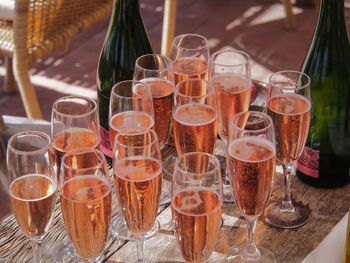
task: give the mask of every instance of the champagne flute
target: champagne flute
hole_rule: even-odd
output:
[[[158,210],[162,184],[162,165],[161,154],[157,135],[153,130],[142,128],[129,128],[125,129],[118,134],[116,138],[115,149],[115,154],[113,162],[113,169],[116,187],[116,192],[119,206],[126,223],[127,227],[137,242],[137,255],[140,262],[144,261],[144,247],[145,239],[149,237],[155,226],[157,232],[160,224],[155,222]],[[119,233],[112,231],[117,238]]]
[[[248,232],[247,245],[231,249],[228,254],[227,262],[278,262],[272,252],[265,248],[257,247],[254,240],[257,221],[259,217],[263,212],[271,191],[275,172],[275,166],[276,154],[274,129],[272,120],[267,114],[260,112],[249,111],[236,114],[231,121],[229,133],[229,145],[227,149],[229,175],[231,180],[235,201],[242,215],[246,219]]]
[[[174,79],[171,60],[165,56],[157,54],[148,54],[140,57],[136,60],[133,79],[143,82],[150,85],[153,101],[155,125],[155,131],[158,137],[160,147],[163,148],[167,141],[170,134],[172,117],[171,113],[172,109],[174,86]]]
[[[99,119],[98,112],[98,108],[96,102],[92,99],[81,96],[66,96],[60,98],[54,102],[52,106],[51,123],[51,137],[53,149],[54,170],[59,183],[62,156],[67,152],[73,149],[84,147],[99,149],[100,145]],[[71,257],[75,257],[74,247],[68,242],[64,242],[53,257],[56,262],[67,262]]]
[[[55,193],[57,188],[56,178],[52,170],[52,161],[49,152],[52,150],[50,137],[44,133],[36,131],[25,131],[13,135],[9,140],[7,148],[7,158],[9,189],[9,194],[14,215],[21,230],[30,240],[32,246],[34,262],[37,263],[41,262],[41,255],[40,246],[43,238],[47,232],[51,221],[56,201],[56,197]]]
[[[51,136],[55,163],[54,167],[58,181],[59,179],[62,155],[73,149],[84,147],[99,149],[100,144],[99,121],[97,106],[96,102],[92,99],[81,96],[66,96],[61,98],[60,98],[53,103],[51,119]]]
[[[291,178],[295,162],[300,156],[306,141],[310,123],[311,115],[310,86],[310,79],[306,74],[296,71],[287,71],[274,72],[269,79],[269,89],[267,107],[267,112],[271,117],[274,123],[276,138],[277,159],[282,166],[284,175],[283,191],[282,202],[274,202],[268,206],[265,212],[266,221],[274,226],[282,228],[295,228],[304,225],[307,221],[311,212],[308,206],[303,205],[302,203],[293,201],[291,194]]]
[[[212,154],[215,148],[217,135],[217,113],[215,93],[212,84],[205,80],[201,79],[188,79],[180,82],[175,86],[173,117],[174,136],[177,152],[179,156],[188,152],[204,152]]]
[[[110,140],[112,145],[112,149],[114,149],[114,144],[115,138],[119,131],[128,127],[135,127],[154,128],[154,113],[152,97],[151,87],[144,82],[133,80],[125,80],[114,85],[111,92],[109,114],[109,126]]]
[[[133,79],[145,82],[146,84],[150,85],[153,99],[154,113],[155,121],[154,128],[159,140],[159,144],[162,149],[167,143],[172,127],[171,125],[172,121],[172,110],[174,87],[174,79],[171,60],[165,56],[157,54],[148,54],[140,57],[136,60]],[[163,177],[163,185],[162,187],[163,191],[161,197],[160,204],[162,205],[170,202],[170,182]]]
[[[219,51],[211,55],[210,60],[210,67],[209,69],[210,81],[214,87],[216,96],[218,116],[218,134],[227,146],[228,136],[229,123],[233,116],[241,112],[247,111],[250,105],[251,93],[251,62],[250,57],[246,52],[237,50],[226,50],[222,51]],[[224,178],[224,201],[229,202],[233,201],[232,191],[229,182],[228,170],[227,169]]]
[[[222,190],[222,180],[220,170],[220,164],[217,158],[213,155],[206,153],[193,152],[189,153],[185,153],[176,160],[173,176],[172,193],[172,198],[171,205],[176,238],[184,258],[186,262],[205,262],[209,258],[217,239],[220,227],[223,203]]]
[[[106,160],[104,155],[101,151],[91,148],[77,148],[68,152],[63,156],[59,184],[62,214],[68,235],[81,262],[102,262],[104,257],[103,252],[107,240],[112,208],[112,195],[110,178]],[[76,258],[73,262],[77,262]]]

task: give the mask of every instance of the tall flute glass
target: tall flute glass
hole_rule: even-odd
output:
[[[151,89],[150,85],[140,81],[132,80],[125,80],[127,81],[122,81],[114,85],[111,91],[109,115],[109,124],[110,140],[112,145],[112,149],[114,149],[115,138],[119,131],[123,129],[135,127],[154,128],[154,112]]]
[[[153,99],[154,114],[155,120],[155,131],[158,137],[161,149],[167,142],[171,129],[173,95],[174,91],[174,79],[171,60],[167,57],[159,54],[148,54],[140,57],[136,60],[133,79],[144,82],[150,86]]]
[[[275,137],[272,119],[264,113],[260,112],[249,111],[240,113],[234,116],[230,125],[228,153],[228,167],[236,203],[242,215],[246,219],[248,232],[247,245],[230,250],[227,259],[228,262],[278,262],[272,252],[265,248],[257,247],[254,239],[256,226],[259,216],[263,213],[272,188],[275,171],[276,156]]]
[[[205,153],[194,152],[187,153],[179,157],[176,161],[173,175],[172,194],[171,205],[176,238],[184,258],[186,262],[206,262],[210,256],[219,233],[221,221],[223,203],[222,196],[222,180],[220,170],[220,164],[218,160],[215,156]]]
[[[269,89],[267,107],[267,112],[271,117],[274,123],[276,137],[277,159],[283,168],[284,178],[282,202],[274,202],[268,206],[265,212],[266,221],[274,226],[282,228],[295,228],[304,225],[307,221],[311,212],[308,206],[292,200],[291,191],[291,179],[294,168],[295,161],[300,157],[307,138],[310,123],[311,115],[310,86],[310,79],[306,74],[295,71],[280,71],[271,75],[269,79]]]
[[[54,153],[54,159],[55,163],[54,167],[58,180],[60,175],[61,160],[64,154],[69,151],[76,148],[86,147],[99,149],[100,143],[99,120],[96,102],[92,99],[81,96],[67,96],[58,99],[53,103],[51,121],[51,136]]]
[[[215,89],[218,113],[218,134],[227,146],[228,140],[229,123],[233,116],[241,112],[247,111],[249,107],[251,98],[251,62],[250,57],[246,52],[237,50],[222,50],[211,55],[209,72],[210,80]],[[226,169],[224,180],[224,201],[228,202],[233,201],[232,191],[229,182],[228,170]]]
[[[122,130],[116,137],[115,152],[113,163],[113,168],[116,187],[116,192],[119,206],[128,228],[137,241],[137,254],[139,262],[144,262],[144,246],[145,240],[154,226],[158,210],[162,184],[162,165],[161,154],[157,135],[153,130],[141,128],[137,129],[134,128]]]
[[[213,154],[215,148],[217,135],[217,112],[215,92],[213,86],[208,81],[201,79],[188,79],[180,82],[176,85],[174,97],[173,116],[174,137],[178,155],[180,156],[185,153],[190,152],[204,152]]]
[[[112,208],[112,195],[110,178],[105,157],[101,151],[90,148],[77,148],[66,153],[63,157],[59,184],[61,203],[61,208],[66,230],[80,260],[74,260],[68,262],[102,262],[104,257],[103,253],[108,234]]]
[[[40,247],[43,238],[47,232],[51,221],[56,199],[55,193],[57,188],[56,178],[52,170],[51,156],[49,153],[51,150],[51,141],[49,136],[44,133],[35,131],[25,131],[13,135],[9,140],[7,150],[7,160],[9,189],[8,189],[14,215],[21,230],[30,240],[32,245],[34,262],[37,263],[42,262]]]

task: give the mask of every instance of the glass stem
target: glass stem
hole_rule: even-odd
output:
[[[41,248],[40,250],[41,244],[41,240],[37,239],[31,239],[30,241],[31,243],[33,254],[34,263],[42,263],[41,254]]]
[[[243,255],[246,259],[253,260],[259,258],[260,254],[260,253],[256,246],[255,241],[255,230],[258,218],[257,217],[253,219],[249,218],[246,219],[247,223],[247,229],[248,233],[247,240],[247,246],[243,253],[245,254]]]
[[[145,240],[142,236],[142,238],[138,239],[137,244],[137,252],[138,262],[142,263],[143,261],[144,263],[144,250]]]
[[[280,207],[281,212],[294,212],[294,207],[292,203],[291,190],[291,181],[293,165],[289,164],[282,164],[284,176],[283,189],[282,203],[281,208]]]

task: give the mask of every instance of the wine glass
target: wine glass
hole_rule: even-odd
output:
[[[109,127],[110,139],[113,151],[114,153],[114,144],[115,138],[119,131],[128,127],[135,127],[154,128],[154,113],[151,89],[151,87],[144,82],[133,80],[125,80],[114,85],[111,92],[109,114]]]
[[[219,160],[213,155],[206,153],[193,152],[189,153],[185,153],[176,160],[173,177],[171,206],[174,224],[175,235],[183,256],[186,262],[205,262],[209,258],[214,246],[219,233],[221,221],[223,203],[222,190],[222,181]]]
[[[173,122],[174,136],[177,152],[179,156],[188,152],[204,152],[212,154],[215,148],[217,135],[217,113],[215,92],[212,84],[205,80],[201,79],[188,79],[180,82],[175,86],[173,113]]]
[[[246,52],[238,50],[223,50],[212,54],[210,58],[210,65],[209,69],[210,81],[214,87],[216,96],[218,116],[218,134],[227,146],[228,136],[229,123],[233,116],[241,112],[247,111],[249,107],[251,98],[251,62],[250,57]],[[232,191],[229,182],[228,170],[227,169],[224,178],[224,201],[229,202],[233,201]]]
[[[76,148],[66,153],[62,159],[60,179],[59,184],[62,214],[68,235],[80,260],[79,262],[102,262],[104,257],[103,252],[108,235],[112,209],[112,195],[110,178],[106,160],[104,155],[101,151],[91,148]],[[77,262],[76,258],[73,262]]]
[[[100,144],[99,121],[97,105],[93,99],[81,96],[66,96],[61,98],[60,98],[53,103],[51,119],[51,137],[52,141],[55,165],[54,167],[58,181],[59,180],[61,161],[63,155],[70,150],[83,147],[94,148],[99,149]]]
[[[278,262],[272,252],[265,248],[257,247],[254,239],[256,226],[259,216],[263,213],[272,188],[273,180],[275,172],[276,154],[274,129],[272,120],[267,114],[260,112],[248,111],[236,114],[233,118],[230,125],[229,136],[229,145],[227,149],[228,167],[234,195],[236,203],[242,216],[246,219],[248,232],[247,245],[231,249],[228,254],[227,262]]]
[[[58,99],[52,104],[51,123],[51,137],[53,149],[54,170],[59,183],[59,178],[62,158],[65,153],[73,149],[84,147],[99,149],[100,145],[99,119],[98,112],[98,108],[96,102],[92,99],[81,96],[66,96]],[[52,257],[57,262],[67,262],[71,257],[75,257],[74,247],[68,242],[64,242],[57,251],[57,254]]]
[[[167,57],[159,54],[148,54],[140,57],[136,60],[133,79],[145,82],[146,84],[150,85],[153,99],[154,114],[155,120],[154,128],[159,140],[159,144],[162,149],[167,143],[172,127],[171,125],[172,121],[172,110],[174,87],[174,79],[171,60]],[[170,202],[170,182],[163,177],[163,190],[160,203],[162,205]]]
[[[161,154],[157,135],[153,130],[149,129],[132,127],[120,131],[115,140],[115,155],[113,161],[113,170],[115,181],[117,198],[121,213],[125,220],[127,227],[137,242],[137,255],[140,262],[144,261],[144,247],[145,239],[149,237],[152,231],[158,231],[159,223],[155,222],[158,210],[162,184],[162,165]],[[119,238],[117,231],[112,230],[112,233]]]
[[[265,212],[266,221],[274,226],[282,228],[295,228],[304,225],[307,221],[311,212],[309,208],[300,202],[296,202],[292,200],[291,191],[291,179],[294,167],[295,161],[300,157],[307,138],[311,116],[310,85],[310,78],[306,74],[296,71],[290,71],[286,70],[272,74],[269,79],[269,89],[267,107],[267,112],[271,117],[274,123],[276,138],[277,159],[282,166],[284,175],[282,202],[274,202],[268,206]]]
[[[55,193],[57,188],[56,177],[52,169],[52,162],[50,153],[51,149],[51,141],[49,136],[43,132],[35,131],[24,131],[13,135],[9,140],[7,148],[7,160],[9,189],[8,189],[14,215],[21,230],[30,240],[32,246],[34,262],[37,263],[41,262],[41,253],[40,246],[43,238],[47,232],[50,225],[56,201],[56,197]]]
[[[197,78],[208,80],[208,75],[209,51],[208,40],[204,37],[200,35],[194,34],[183,34],[175,37],[173,41],[170,53],[170,57],[173,62],[173,66],[175,85],[181,81],[186,79]]]

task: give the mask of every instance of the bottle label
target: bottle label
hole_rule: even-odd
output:
[[[111,158],[113,157],[112,149],[111,146],[110,142],[109,131],[104,128],[101,126],[100,125],[100,130],[101,144],[100,148],[103,153]]]
[[[304,149],[297,163],[297,169],[304,174],[314,178],[319,178],[319,150],[314,150],[308,147],[304,147]]]

